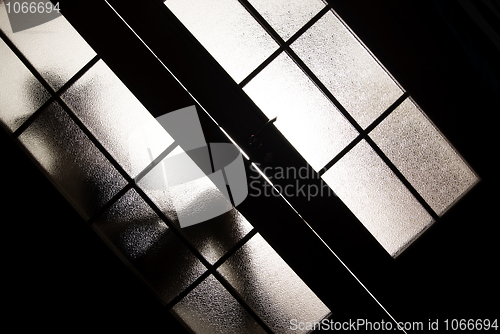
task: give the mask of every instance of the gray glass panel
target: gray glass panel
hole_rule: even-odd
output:
[[[9,48],[4,42],[0,40],[0,119],[11,131],[15,131],[23,122],[45,102],[51,97],[40,83]]]
[[[229,0],[169,0],[164,3],[189,30],[196,38],[231,76],[236,82],[240,82],[268,57],[268,56],[279,47],[267,33],[237,1]]]
[[[177,316],[195,333],[205,333],[209,334],[216,333],[246,333],[250,334],[257,333],[266,333],[224,287],[211,275],[201,283],[182,300],[170,310]]]
[[[402,91],[364,47],[331,11],[326,14],[297,40],[290,46],[362,127],[366,127],[401,95]]]
[[[290,319],[295,319],[299,322],[317,322],[322,320],[330,311],[258,233],[250,240],[218,269],[223,275],[272,330],[278,333],[290,333]],[[305,330],[297,330],[296,333],[305,333]]]
[[[245,86],[244,90],[264,113],[270,119],[279,116],[274,124],[317,172],[326,165],[329,161],[355,138],[357,132],[348,121],[286,54],[281,54],[268,66]]]
[[[125,181],[110,163],[68,116],[59,104],[53,103],[20,135],[19,139],[50,176],[56,184],[80,212],[83,217],[88,218],[100,207],[104,204],[117,192],[125,186]]]
[[[432,218],[391,170],[365,141],[361,141],[322,176],[324,180],[386,250],[390,255],[395,256],[401,251],[421,232],[433,222]]]
[[[378,126],[370,133],[371,137],[435,211],[440,215],[478,181],[477,176],[430,121],[419,109],[414,102],[408,99],[404,102]]]
[[[285,41],[288,39],[304,25],[326,5],[321,0],[293,0],[289,1],[283,0],[276,0],[272,1],[266,0],[251,0],[249,1],[252,5]]]
[[[168,227],[140,197],[134,190],[130,190],[123,196],[93,224],[94,228],[119,251],[157,294],[164,303],[168,303],[202,274],[206,269],[201,263],[181,242]]]
[[[67,21],[63,16],[58,17],[48,22],[29,29],[13,33],[8,18],[4,2],[0,3],[0,28],[24,55],[50,85],[56,90],[60,88],[67,81],[79,70],[95,56],[95,53],[85,41]]]
[[[174,141],[171,137],[103,61],[99,61],[61,96],[62,98],[103,145],[129,174],[133,177],[139,173],[155,158]]]

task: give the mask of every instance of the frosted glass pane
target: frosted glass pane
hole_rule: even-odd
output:
[[[208,177],[196,179],[181,185],[169,186],[165,164],[166,160],[185,152],[178,146],[174,151],[169,154],[161,163],[156,166],[137,183],[162,211],[168,217],[180,225],[178,218],[178,212],[185,217],[186,213],[203,212],[204,208],[211,207],[219,207],[223,209],[220,214],[210,219],[201,221],[197,224],[189,226],[183,228],[184,233],[192,243],[209,262],[214,263],[251,230],[252,226],[248,222],[227,200],[225,196]]]
[[[413,240],[416,236],[432,222],[432,218],[388,167],[366,142],[362,141],[341,159],[322,176],[324,180],[386,250],[390,254],[394,256]]]
[[[402,91],[368,52],[332,12],[328,12],[296,41],[290,46],[297,54],[362,127],[366,127],[401,95]]]
[[[317,172],[322,168],[338,153],[356,137],[357,132],[342,114],[338,110],[319,90],[286,54],[281,54],[268,66],[244,87],[245,91],[269,119],[279,116],[274,124]]]
[[[221,284],[211,275],[201,283],[182,300],[170,310],[177,316],[190,328],[193,333],[205,334],[222,333],[246,333],[250,334],[257,333],[266,333],[247,312]]]
[[[79,70],[95,56],[95,53],[85,41],[67,21],[63,16],[57,18],[41,25],[25,30],[13,34],[8,19],[4,2],[0,3],[0,28],[24,55],[51,86],[57,90],[74,75]]]
[[[134,190],[130,190],[115,203],[93,223],[94,228],[118,250],[144,279],[164,303],[169,302],[199,277],[206,269],[169,229],[166,225],[140,197]]]
[[[81,213],[83,217],[88,218],[100,207],[104,204],[116,193],[125,186],[125,181],[116,170],[69,117],[58,103],[53,103],[19,136],[20,140],[51,177],[57,185]]]
[[[51,97],[45,89],[31,73],[2,40],[0,40],[0,57],[1,61],[0,66],[0,119],[11,131],[15,131],[23,122],[45,102]]]
[[[167,6],[229,74],[236,82],[240,82],[268,57],[268,56],[279,47],[267,33],[237,1],[229,0],[171,0],[164,2]]]
[[[240,294],[243,298],[275,333],[290,333],[290,320],[295,318],[299,322],[310,322],[321,321],[330,311],[258,233],[250,240],[218,269],[223,275]],[[308,331],[297,330],[297,333],[304,333]]]
[[[436,213],[441,214],[472,186],[479,180],[476,175],[442,135],[412,101],[408,99],[404,102],[369,134],[373,139],[433,209]]]
[[[83,76],[63,94],[62,98],[103,145],[129,174],[134,177],[140,172],[155,158],[173,142],[172,138],[156,120],[109,68],[103,61],[99,61]]]
[[[276,0],[272,1],[266,0],[249,0],[250,3],[285,41],[288,39],[304,25],[326,5],[321,0],[295,0],[291,1],[281,0]]]

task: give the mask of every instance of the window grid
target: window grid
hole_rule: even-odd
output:
[[[358,143],[364,139],[423,207],[431,216],[435,222],[439,219],[439,215],[435,212],[427,202],[393,163],[368,135],[371,131],[396,109],[406,98],[411,98],[409,94],[403,89],[403,94],[364,130],[335,97],[290,47],[290,45],[327,13],[331,10],[336,15],[332,7],[328,4],[307,23],[301,28],[289,39],[285,42],[280,36],[253,6],[246,0],[238,0],[242,5],[272,37],[280,47],[238,85],[242,89],[247,84],[279,55],[284,51],[319,89],[338,109],[357,131],[360,134],[317,173],[321,176],[322,175],[352,149]],[[385,69],[378,61],[365,46],[365,48],[385,71]],[[357,37],[351,30],[351,32],[364,47],[364,45]],[[386,71],[391,78],[399,85],[395,79]]]
[[[43,86],[47,89],[51,97],[43,104],[26,120],[20,126],[11,136],[17,138],[36,120],[51,103],[57,102],[88,138],[128,183],[95,212],[87,221],[90,227],[100,217],[129,190],[134,189],[145,202],[181,241],[198,260],[205,266],[206,270],[192,283],[163,307],[169,311],[208,277],[212,274],[219,282],[267,333],[275,333],[246,302],[237,291],[217,269],[257,234],[257,230],[253,228],[220,257],[214,264],[210,263],[191,242],[185,235],[162,211],[137,184],[156,164],[152,162],[147,166],[134,178],[129,175],[60,97],[71,86],[97,63],[101,59],[98,54],[84,66],[59,89],[55,91],[40,74],[38,71],[0,29],[0,37]],[[165,156],[177,146],[175,142],[160,155]],[[331,311],[325,318],[331,317]]]

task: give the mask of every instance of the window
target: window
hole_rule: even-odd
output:
[[[163,303],[192,330],[286,332],[292,316],[301,321],[318,321],[329,315],[333,319],[349,319],[354,314],[381,319],[400,312],[395,294],[387,293],[388,287],[397,291],[405,284],[387,280],[399,274],[400,259],[393,260],[401,251],[478,181],[478,177],[408,95],[374,58],[327,5],[318,1],[311,7],[300,1],[292,2],[290,13],[274,3],[253,1],[229,2],[222,9],[237,13],[236,23],[244,23],[249,43],[237,57],[226,57],[236,47],[223,45],[225,40],[239,40],[239,33],[211,42],[223,51],[204,50],[165,5],[150,1],[135,9],[111,0],[112,7],[103,3],[94,8],[95,24],[87,24],[88,8],[67,8],[64,15],[93,48],[67,76],[43,72],[13,35],[2,34],[2,53],[29,78],[30,85],[18,83],[22,108],[2,114],[2,122],[11,134],[20,140],[96,231],[139,273]],[[175,154],[171,136],[163,131],[153,118],[189,105],[195,105],[208,141],[229,141],[225,132],[249,155],[244,168],[261,192],[270,184],[254,170],[256,165],[285,196],[254,196],[223,216],[189,229],[177,229],[170,190],[155,188],[153,180],[162,171],[152,163],[160,154]],[[346,86],[332,79],[341,63],[332,65],[333,72],[324,71],[328,58],[339,58],[352,49],[356,49],[347,68],[361,78]],[[332,56],[322,33],[336,27],[343,44],[352,46]],[[184,12],[198,23],[221,12],[210,6],[204,11],[201,2]],[[210,181],[200,179],[197,192],[217,197],[221,194]],[[299,189],[326,189],[332,188],[339,197],[303,195]],[[173,195],[188,202],[196,192],[188,187]],[[313,268],[324,274],[327,265],[335,274],[318,275]],[[242,59],[256,51],[242,66],[234,59]],[[259,289],[263,283],[273,282],[273,289]],[[252,135],[257,139],[256,148],[248,142]],[[308,176],[297,178],[298,171],[308,171]],[[390,222],[391,230],[380,227],[381,223]],[[75,152],[87,152],[84,156],[74,159]],[[294,286],[285,298],[280,292]],[[383,89],[383,99],[372,99]],[[208,29],[201,27],[199,33],[210,35]],[[367,97],[359,102],[352,98],[361,95]],[[144,126],[146,134],[133,133]],[[325,119],[336,125],[332,132]],[[50,150],[39,143],[50,142]],[[294,94],[282,94],[281,87]],[[281,24],[288,19],[297,24]],[[265,123],[277,115],[275,123]],[[227,311],[232,317],[220,317]],[[69,139],[78,138],[74,146]]]
[[[469,189],[479,180],[477,176],[418,107],[330,8],[320,0],[263,2],[259,1],[169,1],[164,3],[240,86],[269,119],[279,117],[275,125],[389,253],[394,257],[399,254]]]

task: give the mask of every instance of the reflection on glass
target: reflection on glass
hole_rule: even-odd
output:
[[[322,176],[325,181],[385,249],[390,255],[395,256],[401,251],[432,222],[432,218],[388,167],[366,142],[362,141],[343,157]]]
[[[290,320],[295,318],[299,322],[317,322],[322,320],[330,311],[258,233],[250,240],[218,269],[243,298],[275,333],[288,333],[290,329]],[[297,333],[304,333],[308,331],[297,330]]]
[[[2,40],[0,40],[0,119],[11,131],[15,131],[23,122],[45,102],[50,98],[49,94],[41,84],[31,73]]]
[[[133,265],[135,270],[140,274],[165,304],[169,302],[199,277],[206,269],[169,229],[166,225],[139,196],[134,190],[130,190],[124,195],[93,223],[93,227],[105,238]]]
[[[464,193],[477,182],[478,178],[475,174],[442,135],[412,101],[407,99],[377,127],[370,133],[371,137],[433,209],[436,213],[441,214]]]
[[[63,94],[62,98],[94,135],[130,175],[134,177],[139,173],[155,158],[174,142],[172,138],[101,59],[84,75]]]
[[[80,212],[84,218],[88,218],[100,207],[104,204],[125,185],[125,181],[116,170],[69,117],[58,103],[52,103],[19,137],[19,139],[51,177],[58,186]]]
[[[304,25],[326,5],[321,0],[294,0],[290,1],[282,0],[275,0],[271,1],[267,0],[251,0],[249,1],[252,5],[285,41],[288,39]]]
[[[270,119],[278,116],[275,125],[298,151],[316,171],[324,167],[329,161],[355,138],[357,132],[342,114],[338,110],[319,90],[286,54],[281,54],[268,66],[245,86],[244,90],[264,113]]]
[[[193,333],[205,333],[209,334],[216,333],[246,333],[250,334],[257,333],[266,333],[248,313],[212,275],[210,275],[183,299],[173,307],[172,312],[177,316],[190,328]]]
[[[207,176],[180,185],[169,186],[164,161],[185,152],[179,147],[177,148],[140,180],[138,184],[162,211],[168,217],[178,224],[178,212],[182,215],[202,212],[208,207],[219,207],[223,209],[220,215],[200,223],[181,229],[192,243],[209,262],[214,263],[251,230],[251,226],[241,214],[235,209],[231,205],[220,191]]]
[[[271,53],[278,48],[276,43],[242,6],[237,1],[229,0],[168,0],[165,4],[230,75],[236,82],[240,82],[268,57]]]
[[[18,32],[12,33],[4,3],[0,3],[0,28],[16,46],[51,86],[55,91],[65,83],[96,55],[95,53],[63,16],[38,26]]]
[[[326,14],[290,46],[296,53],[363,128],[367,126],[399,97],[402,93],[400,89],[384,70],[336,16],[331,11]]]

